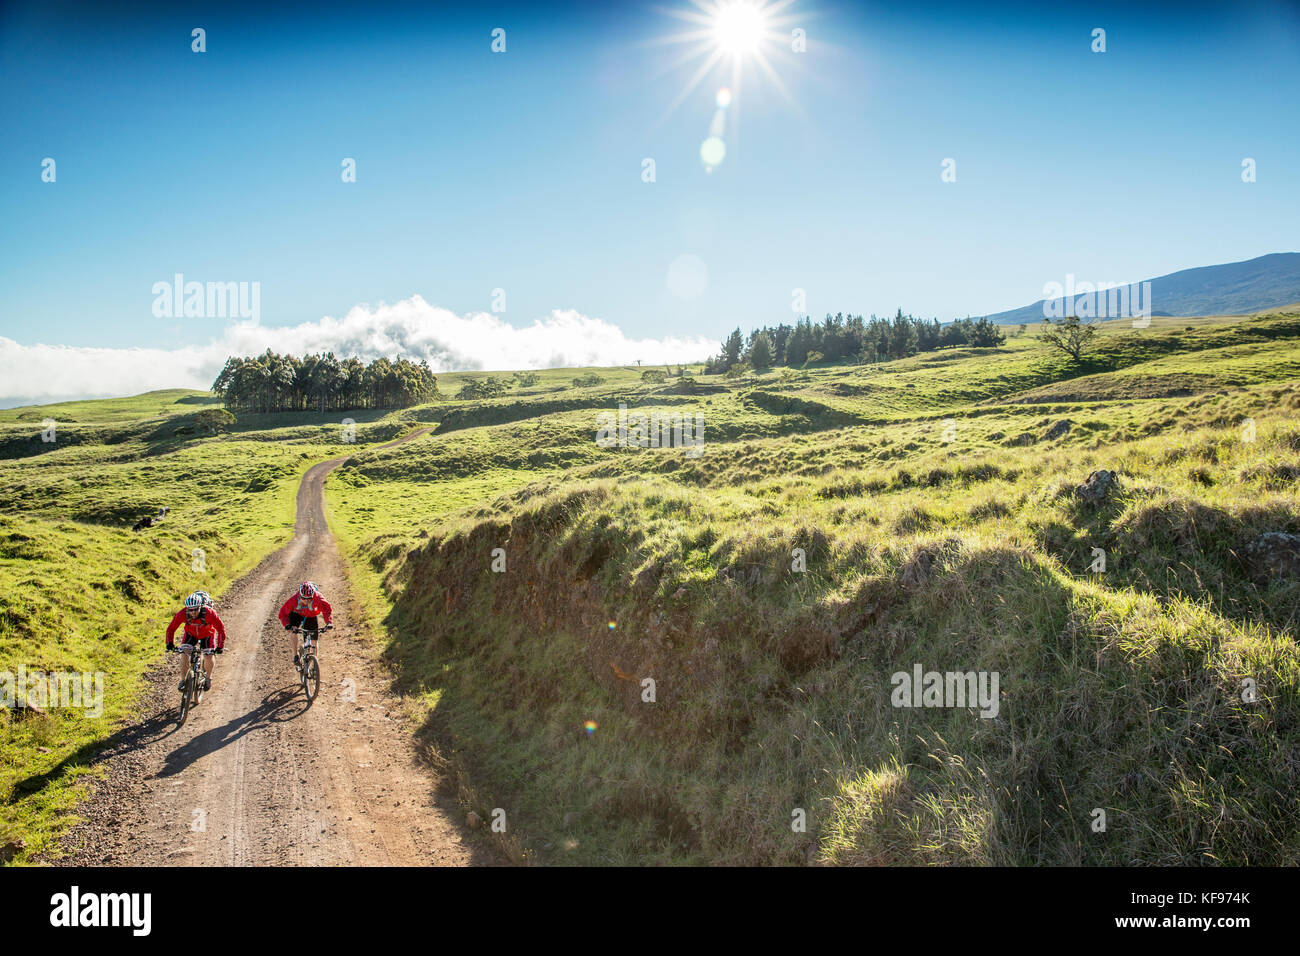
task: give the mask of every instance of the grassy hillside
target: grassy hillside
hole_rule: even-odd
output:
[[[425,735],[451,750],[480,812],[507,809],[510,845],[527,859],[579,863],[1295,863],[1300,861],[1300,659],[1295,644],[1297,580],[1254,563],[1248,546],[1267,531],[1300,532],[1295,481],[1300,474],[1300,312],[1230,322],[1164,322],[1138,333],[1113,323],[1095,354],[1079,366],[1057,359],[1027,335],[1002,350],[947,352],[878,366],[780,371],[738,383],[702,378],[695,397],[629,380],[590,390],[586,407],[527,409],[530,397],[497,399],[460,410],[460,421],[402,449],[360,456],[330,484],[332,514],[392,638],[387,652],[404,690],[426,702]],[[688,409],[706,416],[706,449],[694,459],[679,449],[598,448],[595,415],[622,402],[641,411]],[[989,720],[966,708],[894,708],[892,676],[920,664],[925,670],[999,673],[999,714]],[[1076,493],[1093,470],[1116,472],[1115,490],[1095,503]],[[506,571],[492,571],[493,548],[505,549]],[[1093,573],[1094,547],[1106,551],[1106,571]]]
[[[66,824],[93,749],[133,713],[142,672],[162,654],[162,633],[184,594],[201,587],[218,596],[236,578],[291,535],[298,479],[313,463],[358,447],[339,443],[340,425],[310,424],[311,418],[240,421],[235,434],[204,438],[186,432],[191,409],[211,402],[209,396],[177,391],[102,402],[76,403],[0,413],[0,445],[11,452],[0,464],[0,672],[71,672],[103,675],[102,711],[47,706],[38,711],[0,709],[0,848],[9,847],[19,862],[49,849]],[[356,432],[359,445],[386,440],[410,428],[409,422],[376,414]],[[56,419],[55,442],[32,441],[33,425],[48,417]],[[170,510],[161,524],[133,532],[131,526],[165,506]]]
[[[209,393],[186,389],[167,389],[154,391],[124,398],[65,402],[0,410],[0,425],[27,422],[38,423],[47,418],[54,418],[57,422],[80,423],[106,423],[158,419],[176,415],[183,415],[208,407],[219,407],[220,400]]]

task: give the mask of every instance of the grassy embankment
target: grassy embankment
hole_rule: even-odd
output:
[[[1300,863],[1300,659],[1295,644],[1297,581],[1258,573],[1245,550],[1263,531],[1300,532],[1300,311],[1239,320],[1157,320],[1142,333],[1112,325],[1081,367],[1049,353],[1030,335],[1001,349],[935,353],[878,366],[780,371],[741,382],[701,379],[701,395],[641,384],[636,368],[608,373],[606,385],[562,393],[587,407],[554,408],[549,392],[424,410],[447,425],[404,449],[362,455],[328,485],[333,520],[372,610],[388,627],[388,655],[403,689],[424,705],[423,734],[459,766],[480,812],[505,808],[512,848],[540,861],[584,863]],[[675,449],[596,448],[595,415],[624,401],[642,411],[674,408],[706,415],[706,448],[697,459]],[[893,673],[923,669],[998,672],[1002,697],[996,719],[966,709],[892,707]],[[1073,492],[1098,467],[1118,472],[1117,492],[1093,505]],[[506,551],[507,572],[491,572],[491,550]],[[1106,550],[1106,571],[1091,573],[1095,547]],[[654,679],[656,701],[643,701],[643,679]],[[796,548],[806,554],[806,571],[792,570]]]

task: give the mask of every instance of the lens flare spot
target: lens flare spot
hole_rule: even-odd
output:
[[[592,736],[597,729],[598,725],[596,721],[592,720],[585,721],[584,727],[585,731],[588,736]]]
[[[701,160],[707,168],[712,168],[720,165],[726,156],[726,146],[722,139],[716,136],[710,136],[701,144],[700,153]]]
[[[725,109],[729,107],[732,101],[732,94],[729,88],[723,87],[717,92],[715,101],[718,109]]]

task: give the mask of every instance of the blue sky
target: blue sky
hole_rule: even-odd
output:
[[[691,28],[665,11],[693,9],[688,1],[658,4],[387,6],[380,3],[269,13],[256,6],[6,5],[0,15],[0,335],[21,346],[177,351],[226,342],[230,323],[219,318],[157,319],[151,285],[181,272],[188,280],[260,282],[261,326],[300,329],[296,352],[309,349],[320,318],[418,297],[445,317],[490,311],[494,288],[507,293],[492,334],[507,335],[564,309],[617,327],[630,341],[718,339],[731,329],[791,319],[791,289],[806,289],[808,311],[892,312],[894,308],[943,319],[1024,306],[1066,275],[1117,282],[1300,247],[1294,226],[1300,219],[1300,13],[1284,4],[1063,6],[886,6],[794,0],[779,15],[807,32],[807,51],[772,60],[789,100],[749,61],[728,116],[726,160],[707,173],[698,153],[730,69],[720,66],[668,114],[700,60],[668,68],[691,45],[648,43]],[[689,254],[708,269],[704,291],[684,299],[665,282],[671,263]],[[190,28],[207,30],[207,53],[190,52]],[[1258,182],[1241,182],[1242,158],[1257,160]],[[1107,52],[1090,51],[1092,28],[1106,28]],[[340,182],[343,158],[357,160],[357,182]],[[42,158],[57,160],[57,182],[41,182]],[[490,52],[494,27],[506,29],[507,52]],[[941,183],[941,162],[956,159],[957,182]],[[656,160],[656,182],[641,181],[642,158]],[[33,395],[31,387],[0,384],[0,394]]]

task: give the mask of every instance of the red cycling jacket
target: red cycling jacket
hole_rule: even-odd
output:
[[[326,624],[331,623],[332,607],[318,593],[309,599],[303,597],[299,594],[295,593],[285,601],[278,613],[278,617],[282,625],[287,627],[290,623],[289,617],[291,613],[297,613],[305,618],[322,615]]]
[[[186,620],[186,612],[183,607],[173,618],[166,632],[166,642],[172,644],[176,630],[184,623],[184,634],[200,638],[209,638],[216,637],[216,647],[223,648],[226,640],[225,626],[213,608],[206,608],[197,621]]]

